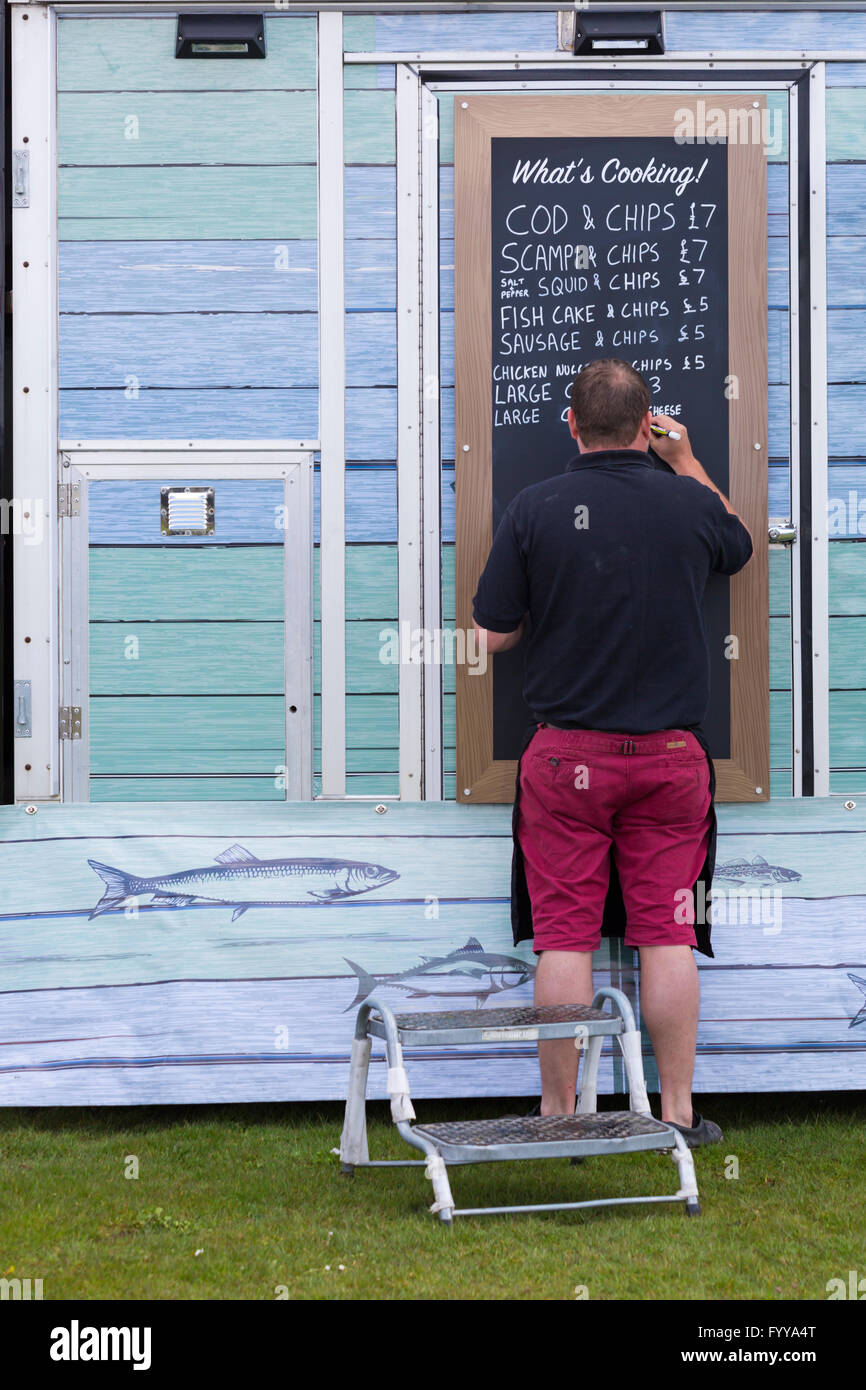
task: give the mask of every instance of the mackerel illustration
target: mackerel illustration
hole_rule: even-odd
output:
[[[89,921],[129,900],[152,895],[154,905],[186,908],[197,901],[234,907],[232,921],[236,920],[252,907],[279,907],[314,901],[335,903],[381,887],[400,877],[396,871],[377,864],[335,858],[259,859],[238,843],[215,856],[215,864],[155,877],[141,877],[94,860],[87,861],[106,885],[104,894],[89,915]]]
[[[470,937],[465,945],[446,955],[435,957],[422,955],[419,963],[402,972],[377,976],[350,959],[343,957],[358,979],[357,994],[344,1012],[356,1007],[375,990],[396,990],[414,999],[432,997],[473,998],[479,1008],[490,994],[506,991],[524,983],[534,975],[536,965],[517,956],[485,951],[476,937]]]

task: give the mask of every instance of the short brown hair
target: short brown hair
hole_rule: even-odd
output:
[[[620,359],[608,358],[589,363],[576,375],[571,392],[571,406],[581,440],[587,446],[627,447],[636,437],[641,421],[650,407],[650,390],[644,378],[628,363]]]

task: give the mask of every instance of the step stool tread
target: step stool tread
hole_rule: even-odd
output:
[[[478,1147],[527,1144],[628,1139],[639,1136],[668,1135],[671,1127],[653,1117],[629,1111],[611,1111],[576,1115],[534,1116],[468,1121],[456,1121],[416,1125],[412,1129],[438,1143]]]
[[[574,1004],[535,1007],[531,1006],[494,1009],[432,1012],[394,1015],[399,1030],[416,1029],[426,1031],[441,1030],[518,1027],[536,1026],[547,1023],[578,1023],[598,1020],[617,1021],[610,1013],[584,1005]]]

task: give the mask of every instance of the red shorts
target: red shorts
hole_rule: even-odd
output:
[[[539,729],[521,757],[518,829],[532,909],[535,953],[545,950],[593,951],[600,947],[603,910],[609,882],[609,855],[614,856],[626,911],[626,946],[685,944],[695,947],[693,887],[705,862],[711,826],[708,760],[698,741],[691,732],[675,729],[641,735],[557,729],[546,725]]]

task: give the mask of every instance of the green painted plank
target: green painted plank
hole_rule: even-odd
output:
[[[149,91],[213,88],[236,89],[316,88],[316,16],[270,14],[265,16],[266,59],[239,61],[200,61],[175,58],[177,18],[171,14],[152,18],[128,18],[119,14],[96,18],[60,16],[57,23],[58,90]]]
[[[772,690],[790,690],[792,685],[791,620],[787,615],[769,618],[769,685]]]
[[[344,158],[346,164],[364,164],[387,165],[396,163],[395,92],[386,90],[346,90],[344,98]]]
[[[347,757],[349,749],[364,749],[371,754],[367,764],[375,763],[372,754],[377,754],[378,750],[391,750],[397,746],[399,725],[398,698],[396,694],[352,694],[346,696],[346,739]],[[321,747],[321,696],[315,696],[313,701],[314,717],[314,743]]]
[[[390,622],[395,622],[398,608],[397,544],[347,544],[346,549],[345,577],[346,581],[346,619],[380,619]],[[316,595],[315,617],[320,618],[319,579],[320,552],[317,546],[314,551],[314,587]]]
[[[315,91],[123,92],[90,92],[59,93],[57,118],[59,165],[273,165],[316,164],[317,155],[317,100]]]
[[[769,612],[771,616],[789,615],[791,604],[791,557],[790,548],[776,550],[772,549],[768,550],[769,558]]]
[[[866,768],[866,690],[850,691],[831,691],[829,698],[830,750],[831,769]]]
[[[454,622],[456,610],[455,589],[455,546],[451,544],[443,544],[441,548],[441,601],[443,621]]]
[[[277,787],[277,777],[239,777],[232,778],[210,777],[91,777],[89,784],[91,802],[218,801],[285,801],[285,787]]]
[[[285,693],[285,639],[283,622],[157,622],[143,623],[90,623],[90,695],[265,695]]]
[[[371,64],[345,64],[344,69],[344,84],[346,89],[395,89],[395,64],[375,65]]]
[[[830,788],[831,794],[839,794],[845,797],[849,797],[853,794],[861,794],[866,793],[866,770],[858,772],[845,771],[841,772],[830,772]]]
[[[792,721],[792,696],[790,691],[771,691],[769,699],[770,711],[770,766],[774,769],[785,769],[793,766]]]
[[[371,773],[347,774],[346,781],[347,795],[381,797],[390,797],[399,796],[399,774],[391,773]],[[321,796],[322,779],[318,775],[314,780],[314,796]]]
[[[375,51],[376,45],[375,26],[376,22],[374,14],[356,15],[349,13],[344,16],[343,29],[343,48],[346,53],[361,53]]]
[[[826,94],[826,156],[828,161],[866,160],[866,91],[862,88],[842,88],[830,88]]]
[[[138,167],[67,169],[58,170],[58,229],[62,240],[99,240],[315,238],[317,225],[316,168],[294,165],[290,168]]]
[[[791,797],[793,793],[792,771],[787,770],[771,770],[769,782],[771,798],[786,797]]]
[[[205,697],[97,697],[90,701],[90,765],[92,773],[124,774],[147,773],[189,776],[204,773],[275,775],[278,767],[285,762],[285,701],[280,695],[259,697],[245,695]]]
[[[353,694],[397,692],[398,688],[399,664],[381,660],[380,654],[386,656],[391,652],[387,637],[380,640],[380,633],[392,628],[398,632],[396,621],[385,624],[380,620],[346,622],[345,633],[346,691]],[[313,682],[315,692],[321,693],[321,624],[317,621],[314,625],[314,667]]]
[[[829,621],[829,680],[830,690],[866,690],[866,616],[834,616]]]
[[[89,553],[90,621],[165,621],[194,618],[205,620],[221,619],[279,621],[284,615],[283,550],[281,545],[268,546],[194,547],[174,548],[123,546],[91,547]]]
[[[830,615],[845,614],[866,614],[866,543],[855,541],[835,541],[829,545],[829,611]]]

